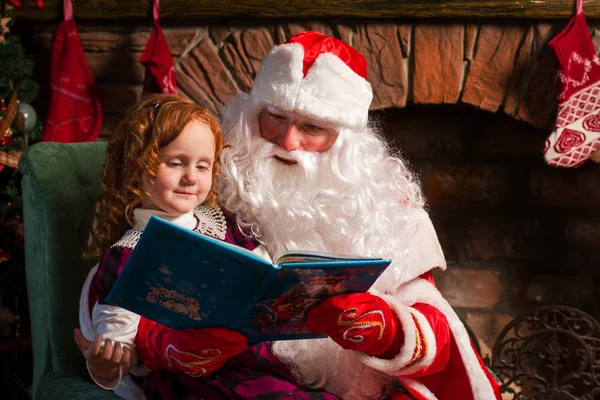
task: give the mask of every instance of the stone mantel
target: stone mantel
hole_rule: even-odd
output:
[[[553,119],[556,108],[554,77],[554,56],[546,44],[553,31],[552,25],[545,23],[517,24],[500,24],[496,23],[466,24],[447,21],[443,23],[362,23],[350,25],[320,23],[292,24],[221,30],[212,30],[177,62],[177,76],[181,90],[190,97],[217,110],[236,92],[249,90],[262,58],[275,44],[282,43],[287,35],[309,29],[335,35],[353,46],[366,57],[369,70],[369,79],[374,89],[372,109],[401,108],[408,102],[424,104],[444,104],[465,103],[490,112],[500,111],[538,127],[547,127]]]
[[[176,26],[163,29],[174,58],[180,93],[217,112],[238,92],[250,89],[261,60],[268,50],[291,34],[309,29],[334,35],[351,44],[366,57],[369,69],[369,79],[374,89],[372,109],[403,108],[407,103],[432,104],[464,103],[491,112],[500,111],[538,127],[549,128],[557,109],[554,82],[554,55],[546,43],[566,22],[553,23],[518,21],[514,23],[486,22],[461,23],[450,21],[426,22],[416,21],[404,23],[385,22],[338,24],[312,21],[302,23],[270,23],[246,25]],[[143,68],[138,61],[150,34],[151,26],[126,28],[118,27],[107,28],[86,24],[78,24],[83,47],[100,90],[105,111],[120,111],[139,96],[144,75]],[[44,32],[35,35],[41,48],[51,48],[51,27]],[[130,96],[123,94],[124,89],[133,91]]]
[[[403,108],[407,103],[430,104],[467,104],[489,112],[501,112],[544,129],[550,128],[557,110],[554,80],[555,58],[547,42],[563,28],[572,14],[577,1],[555,0],[486,0],[457,1],[403,0],[389,1],[386,10],[408,18],[344,18],[359,9],[384,9],[382,2],[373,0],[338,0],[340,8],[334,12],[329,1],[315,0],[304,2],[325,14],[330,12],[338,17],[333,19],[297,19],[303,9],[296,0],[277,2],[291,8],[285,18],[282,9],[274,5],[268,18],[229,19],[226,11],[217,14],[218,1],[186,1],[162,0],[161,24],[174,58],[178,85],[182,94],[217,112],[238,92],[250,89],[261,60],[270,48],[283,42],[291,34],[310,29],[333,35],[349,43],[366,57],[369,69],[369,79],[374,89],[373,109]],[[85,53],[100,90],[105,111],[117,112],[138,100],[144,75],[139,59],[150,34],[152,24],[145,15],[150,12],[151,0],[95,1],[75,0],[75,16]],[[46,0],[46,11],[34,10],[28,1],[23,0],[23,6],[17,10],[31,24],[37,26],[35,36],[43,48],[51,48],[51,34],[57,15],[50,13],[61,5],[59,0]],[[231,9],[259,8],[256,4],[270,5],[268,1],[239,0]],[[600,3],[587,0],[583,3],[586,15],[600,15]],[[184,11],[191,17],[200,8],[212,11],[197,21],[179,19]],[[508,18],[498,19],[484,11],[494,4]],[[116,21],[101,21],[108,9]],[[590,19],[590,30],[597,41],[595,21]],[[122,16],[135,19],[125,24],[119,20]],[[430,15],[422,12],[424,4],[429,4]],[[210,20],[209,16],[218,14],[224,18]],[[561,19],[532,18],[543,15]],[[125,10],[139,10],[126,15]],[[425,18],[429,15],[445,18]],[[523,12],[517,15],[515,7]]]

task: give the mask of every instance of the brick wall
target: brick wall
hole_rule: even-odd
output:
[[[553,78],[553,57],[545,43],[563,26],[544,23],[481,23],[424,24],[416,23],[328,24],[309,22],[251,26],[230,24],[212,25],[162,25],[174,59],[181,94],[217,111],[238,91],[248,89],[264,53],[291,33],[311,29],[337,35],[357,47],[366,56],[375,93],[372,113],[388,136],[411,162],[421,178],[431,213],[450,267],[448,272],[435,274],[440,289],[479,338],[486,353],[504,325],[521,310],[544,304],[568,304],[598,315],[594,305],[597,296],[600,232],[600,174],[596,165],[590,164],[574,170],[556,170],[545,166],[540,153],[556,112]],[[140,99],[144,71],[138,61],[151,32],[150,23],[128,22],[124,24],[78,23],[82,43],[99,90],[105,114],[102,138],[108,137],[125,109]],[[43,118],[47,89],[49,54],[53,25],[15,26],[37,61],[37,75],[42,87],[42,98],[36,106]],[[596,29],[592,28],[595,41],[600,38]]]
[[[577,169],[563,170],[551,169],[544,164],[541,153],[547,132],[499,113],[494,114],[463,105],[441,105],[421,106],[408,104],[407,108],[383,111],[375,114],[389,137],[404,153],[420,176],[433,220],[450,267],[446,272],[435,274],[437,284],[450,303],[477,335],[485,352],[489,351],[502,328],[519,312],[538,305],[561,304],[581,308],[596,317],[600,317],[597,307],[600,257],[600,169],[592,162]]]

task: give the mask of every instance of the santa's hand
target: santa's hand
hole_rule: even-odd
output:
[[[141,317],[135,342],[138,350],[139,356],[143,363],[151,369],[166,369],[176,372],[183,372],[193,377],[207,376],[225,364],[228,359],[238,354],[245,349],[247,342],[246,338],[237,332],[222,328],[187,329],[176,331],[167,327]]]
[[[379,297],[368,293],[351,293],[332,296],[308,312],[307,325],[310,330],[316,333],[326,334],[333,340],[345,349],[363,352],[369,355],[388,359],[396,356],[403,342],[402,332],[400,328],[398,319],[385,301]]]

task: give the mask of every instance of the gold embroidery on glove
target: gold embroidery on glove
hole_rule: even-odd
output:
[[[385,327],[385,320],[383,312],[380,310],[376,310],[370,311],[362,315],[358,315],[359,313],[358,308],[352,308],[343,311],[338,317],[337,322],[339,326],[352,326],[345,330],[343,336],[344,339],[352,342],[359,343],[364,340],[364,336],[360,335],[352,336],[353,337],[348,336],[351,331],[361,329],[378,327],[379,331],[378,340],[381,340]],[[361,319],[374,314],[380,315],[382,320],[380,321],[362,321]]]
[[[173,367],[173,362],[171,361],[176,361],[180,365],[186,367],[199,367],[203,365],[207,364],[219,358],[222,353],[219,349],[203,349],[197,354],[181,351],[171,344],[169,344],[166,349],[165,353],[169,367]],[[192,361],[186,362],[180,360],[176,357],[169,354],[169,349],[171,349],[178,354],[183,354],[192,357],[196,359],[196,361]]]

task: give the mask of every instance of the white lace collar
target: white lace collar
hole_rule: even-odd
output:
[[[182,215],[175,215],[167,213],[163,211],[153,209],[141,208],[137,208],[133,210],[134,218],[134,222],[133,229],[139,230],[143,230],[152,216],[154,215],[170,222],[174,224],[191,230],[196,228],[198,221],[194,214],[194,210]]]
[[[142,232],[152,215],[165,219],[175,224],[224,241],[227,227],[225,217],[222,211],[219,207],[215,207],[199,206],[191,212],[180,216],[175,216],[158,210],[138,208],[134,210],[134,228],[127,231],[120,240],[115,243],[112,247],[118,246],[132,248],[137,244]]]

